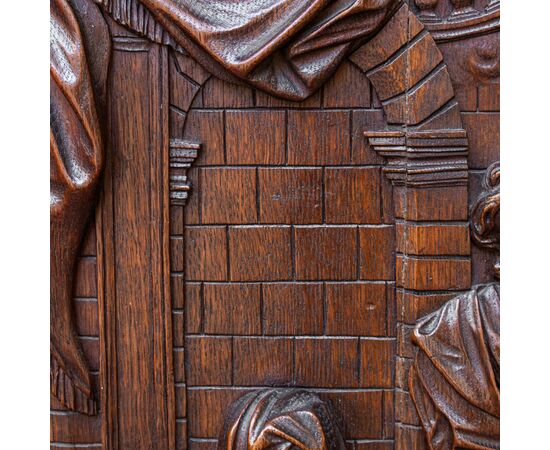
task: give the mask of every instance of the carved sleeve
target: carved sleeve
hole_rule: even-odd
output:
[[[500,403],[499,378],[500,358],[500,333],[499,329],[500,297],[498,284],[472,290],[451,300],[440,309],[419,321],[414,330],[413,341],[419,348],[415,362],[410,372],[410,390],[431,449],[453,449],[457,448],[480,449],[493,449],[499,447]]]

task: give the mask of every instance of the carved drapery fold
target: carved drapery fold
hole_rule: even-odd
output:
[[[383,23],[392,15],[400,0],[337,0],[331,3],[324,0],[308,0],[243,2],[239,4],[226,0],[213,2],[201,0],[95,0],[117,21],[152,39],[156,42],[167,43],[188,53],[215,76],[235,82],[244,82],[277,96],[292,100],[303,100],[315,92],[333,73],[347,55],[365,40],[374,35]]]
[[[96,413],[96,404],[93,397],[89,371],[78,341],[72,317],[72,298],[73,276],[77,253],[81,243],[87,222],[93,210],[100,175],[103,165],[103,142],[97,106],[103,102],[109,50],[109,39],[105,24],[97,7],[82,0],[52,0],[50,4],[50,182],[50,205],[51,285],[50,289],[51,331],[51,392],[68,408],[88,414]],[[94,69],[88,67],[88,53],[94,59]],[[94,20],[94,26],[86,21]]]
[[[413,341],[419,348],[414,364],[410,371],[409,388],[431,449],[499,449],[500,407],[499,372],[500,366],[500,288],[496,284],[475,289],[448,302],[439,310],[421,319],[414,328]]]

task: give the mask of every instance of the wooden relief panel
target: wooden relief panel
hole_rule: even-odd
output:
[[[499,212],[499,2],[494,0],[334,1],[253,2],[145,0],[57,0],[52,3],[52,284],[52,377],[51,448],[186,449],[297,447],[305,449],[404,450],[499,447],[499,288],[498,284]],[[458,331],[466,322],[475,331],[461,348]],[[477,335],[484,345],[470,345]]]
[[[349,439],[389,440],[392,435],[393,373],[395,341],[394,227],[390,184],[382,175],[383,160],[369,148],[362,130],[384,126],[383,111],[372,103],[371,85],[363,73],[350,62],[343,62],[332,83],[311,100],[295,104],[211,78],[197,94],[187,116],[171,111],[183,124],[172,130],[176,137],[202,143],[200,153],[189,175],[195,185],[186,207],[172,206],[173,229],[171,250],[173,299],[181,299],[182,310],[174,314],[175,340],[185,351],[185,383],[178,387],[176,397],[187,395],[187,415],[179,416],[192,446],[197,444],[215,446],[230,403],[247,393],[269,386],[309,388],[334,404]],[[360,99],[351,99],[345,87],[348,83],[364,93]]]

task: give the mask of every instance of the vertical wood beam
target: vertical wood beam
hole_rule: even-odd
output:
[[[97,227],[98,245],[100,322],[102,347],[100,384],[103,444],[107,450],[122,449],[164,450],[175,448],[175,420],[169,253],[169,215],[168,60],[167,49],[140,38],[116,35],[113,40],[113,51],[108,114],[108,158],[103,196],[99,207]]]

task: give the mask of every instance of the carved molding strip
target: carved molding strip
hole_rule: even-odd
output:
[[[151,42],[145,38],[129,36],[114,36],[112,39],[113,50],[119,51],[130,52],[148,52],[151,46]]]
[[[328,405],[315,394],[304,390],[284,389],[267,389],[248,394],[235,401],[226,419],[218,446],[218,450],[260,450],[294,448],[305,450],[346,450],[345,442]]]
[[[178,206],[185,206],[191,190],[192,185],[187,175],[187,172],[197,157],[200,149],[200,144],[178,139],[170,139],[170,158],[169,162],[170,168],[170,204]]]
[[[490,0],[485,8],[479,9],[473,7],[473,0],[451,0],[451,6],[448,14],[442,15],[438,15],[435,11],[442,2],[441,0],[415,0],[415,4],[419,11],[419,17],[429,31],[437,42],[446,42],[460,39],[464,39],[500,30],[500,0]]]
[[[433,186],[466,185],[468,177],[467,167],[468,142],[465,130],[441,130],[439,131],[399,131],[365,132],[365,136],[369,139],[369,143],[375,151],[388,160],[387,165],[382,170],[395,185],[402,185],[406,184],[419,187]]]

